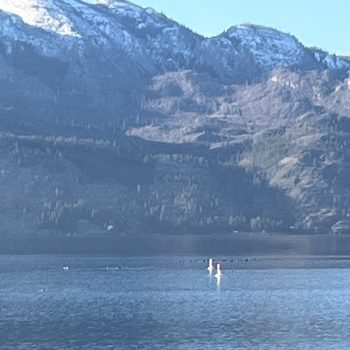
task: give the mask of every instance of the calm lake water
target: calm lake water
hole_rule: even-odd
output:
[[[350,349],[350,269],[234,269],[227,266],[219,286],[215,278],[208,275],[204,258],[195,257],[127,258],[90,257],[1,256],[0,261],[0,349],[202,349]],[[63,266],[70,266],[68,271],[63,270]]]

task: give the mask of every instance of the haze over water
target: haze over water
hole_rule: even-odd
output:
[[[350,269],[225,269],[220,287],[214,278],[207,275],[205,258],[191,257],[153,258],[65,257],[17,257],[1,256],[0,261],[0,349],[7,349],[254,349],[350,349],[348,333],[350,326]],[[68,271],[63,271],[63,266],[70,266]]]

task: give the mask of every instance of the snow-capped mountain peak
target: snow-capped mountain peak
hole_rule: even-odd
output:
[[[64,9],[57,5],[57,1],[43,0],[0,0],[0,10],[19,16],[23,21],[23,22],[32,26],[39,27],[43,29],[52,31],[64,36],[68,36],[79,37],[80,35],[75,29],[69,18],[68,18]]]
[[[138,6],[126,0],[99,0],[95,5],[81,0],[0,0],[0,14],[3,19],[0,23],[0,39],[8,49],[16,42],[29,43],[34,51],[46,56],[64,58],[78,56],[77,60],[93,56],[103,60],[117,62],[116,57],[127,57],[126,61],[132,62],[143,71],[152,74],[170,71],[188,69],[206,70],[229,82],[239,82],[256,81],[265,77],[276,67],[294,67],[306,70],[322,68],[338,69],[349,66],[349,62],[319,51],[315,52],[306,48],[293,36],[268,27],[246,24],[234,26],[215,38],[205,38],[154,10]]]
[[[104,5],[108,7],[109,8],[116,8],[121,7],[128,8],[137,9],[141,10],[142,8],[129,2],[130,1],[122,0],[98,0],[96,3],[99,5]]]
[[[230,28],[225,34],[225,37],[229,39],[233,44],[233,45],[250,51],[255,58],[256,62],[269,69],[278,66],[283,66],[287,67],[301,64],[302,53],[305,49],[301,43],[294,37],[290,35],[268,27],[248,24],[241,24]]]

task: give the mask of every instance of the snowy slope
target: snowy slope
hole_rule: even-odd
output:
[[[80,36],[74,29],[71,21],[62,7],[57,5],[57,2],[46,0],[0,0],[0,6],[1,10],[18,15],[27,24],[55,32],[61,35],[74,36]]]
[[[59,45],[64,45],[68,42],[74,40],[75,44],[84,42],[92,44],[96,46],[101,45],[105,45],[108,41],[112,41],[116,44],[126,47],[137,46],[136,41],[132,42],[132,38],[122,27],[117,21],[113,21],[105,11],[98,11],[99,9],[77,0],[0,0],[0,10],[19,16],[25,24],[42,29],[47,32],[57,34],[64,40],[59,42]],[[19,39],[14,32],[13,40]]]
[[[277,66],[282,66],[287,67],[302,64],[302,56],[303,58],[305,48],[292,36],[267,27],[251,25],[241,25],[230,28],[229,31],[223,36],[231,42],[234,50],[240,51],[246,49],[250,51],[258,64],[267,68],[268,69],[272,69]]]
[[[156,64],[162,70],[169,70],[178,69],[184,66],[188,66],[194,60],[194,47],[197,45],[201,38],[188,29],[171,20],[165,16],[150,8],[144,9],[127,1],[109,0],[102,0],[99,7],[106,7],[114,17],[112,18],[120,23],[126,31],[136,38],[140,46],[143,47],[147,54]]]
[[[311,50],[307,48],[292,35],[268,27],[249,24],[243,24],[232,27],[226,32],[219,36],[219,40],[229,44],[229,49],[241,53],[248,51],[254,58],[255,62],[265,69],[270,70],[279,67],[300,67],[308,69],[317,68],[342,69],[350,67],[350,62],[321,50]]]
[[[227,31],[214,38],[204,38],[152,9],[144,9],[127,1],[117,0],[101,0],[94,5],[78,0],[0,0],[0,38],[5,54],[9,54],[20,43],[23,47],[27,44],[40,55],[57,58],[64,61],[72,61],[79,66],[79,71],[101,70],[100,64],[118,66],[119,72],[135,71],[141,76],[152,76],[170,71],[190,69],[209,73],[228,83],[241,83],[259,81],[267,77],[270,71],[277,67],[298,68],[303,70],[316,69],[346,69],[350,66],[349,62],[321,51],[307,49],[294,37],[271,28],[253,25],[241,25],[232,27]]]
[[[326,67],[330,69],[349,69],[350,65],[350,60],[339,57],[338,56],[329,54],[329,53],[319,49],[313,49],[314,55],[317,61]]]
[[[60,35],[60,39],[55,39],[57,46],[57,54],[61,53],[62,47],[69,48],[76,44],[90,48],[94,47],[98,49],[101,56],[104,52],[110,58],[114,50],[121,51],[128,54],[139,66],[153,74],[160,70],[179,69],[185,65],[189,65],[194,59],[194,48],[200,37],[193,32],[151,9],[144,9],[125,1],[102,1],[96,5],[88,4],[78,0],[0,0],[0,10],[19,17],[27,25],[42,29],[48,33]],[[21,31],[19,23],[16,30],[10,30],[5,22],[0,27],[0,37],[6,37],[18,41],[26,41],[38,46],[28,34],[28,28],[24,26]],[[39,45],[45,47],[40,51],[49,51],[44,48],[53,46],[49,38],[45,44],[41,39]],[[8,18],[15,18],[13,15]]]
[[[103,61],[114,61],[122,56],[127,58],[144,73],[150,75],[183,69],[195,69],[212,73],[228,81],[235,82],[255,81],[267,76],[270,71],[277,67],[294,67],[304,69],[326,68],[335,69],[350,67],[349,62],[320,51],[313,51],[306,48],[294,37],[270,28],[252,25],[241,25],[232,27],[227,31],[214,38],[204,38],[152,9],[144,9],[124,0],[100,0],[98,4],[92,5],[79,0],[0,0],[0,39],[9,51],[14,42],[29,43],[36,51],[43,55],[65,59],[79,60],[82,64],[97,57]]]

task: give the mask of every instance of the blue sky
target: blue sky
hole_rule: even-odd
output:
[[[144,7],[151,7],[164,13],[168,16],[197,32],[206,36],[214,36],[227,29],[232,25],[242,23],[250,23],[270,26],[294,35],[306,46],[317,46],[330,52],[345,55],[350,55],[350,0],[221,0],[135,0],[131,2]]]

